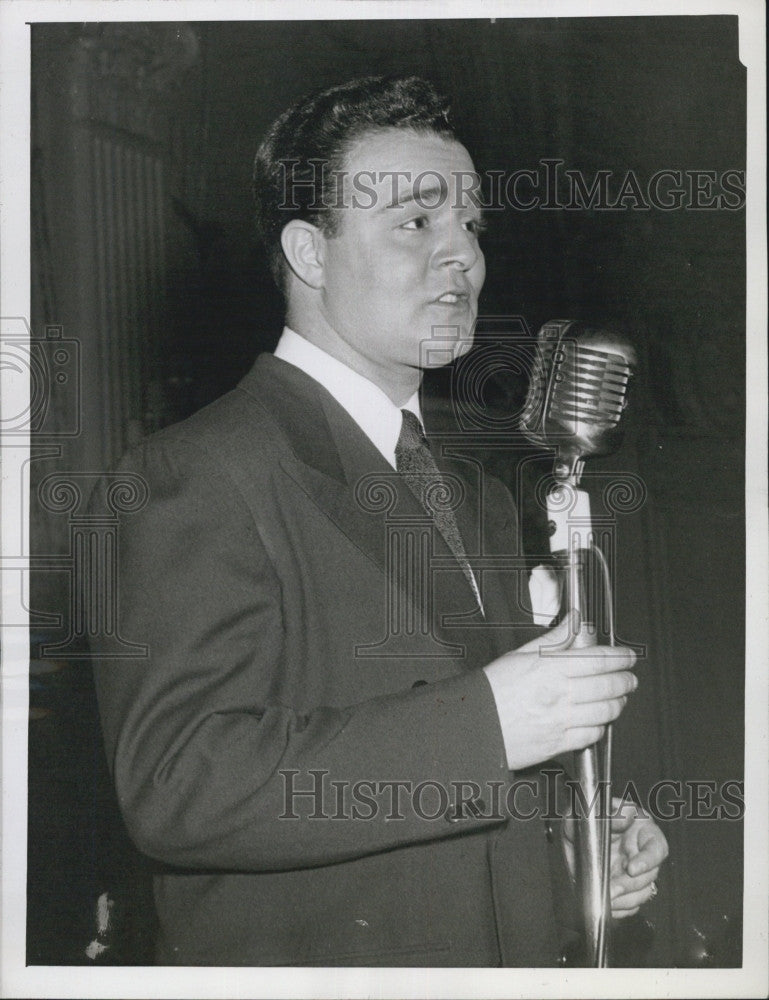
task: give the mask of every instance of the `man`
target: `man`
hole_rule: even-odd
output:
[[[286,327],[274,356],[262,356],[237,389],[194,417],[151,438],[123,462],[149,484],[149,504],[121,526],[119,610],[121,635],[149,648],[141,664],[104,661],[96,673],[108,757],[129,831],[141,849],[163,864],[154,883],[160,926],[158,962],[178,964],[479,966],[555,964],[569,913],[569,834],[543,822],[544,792],[531,767],[596,741],[636,686],[632,652],[600,649],[542,656],[539,649],[567,641],[566,624],[542,639],[525,632],[514,508],[506,491],[470,461],[437,469],[422,436],[418,392],[424,368],[445,363],[469,350],[484,273],[479,210],[471,193],[472,161],[449,127],[445,104],[424,81],[370,79],[348,83],[299,103],[275,123],[256,156],[257,216],[286,305]],[[632,913],[648,898],[667,847],[656,825],[629,810],[615,822],[614,916]],[[513,571],[478,565],[480,555],[510,555]],[[516,778],[528,798],[508,794]]]

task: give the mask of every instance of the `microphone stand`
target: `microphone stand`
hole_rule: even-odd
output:
[[[562,319],[546,322],[537,335],[537,346],[527,399],[519,425],[529,442],[557,451],[553,474],[557,484],[548,497],[548,515],[552,525],[551,550],[566,579],[566,611],[575,622],[569,646],[582,648],[597,644],[597,630],[591,616],[586,583],[588,555],[592,553],[602,569],[611,646],[615,645],[611,584],[604,554],[593,541],[588,496],[578,488],[586,456],[609,454],[622,440],[619,426],[636,360],[635,349],[621,335],[572,320]],[[589,964],[593,967],[605,967],[610,906],[611,831],[609,786],[611,755],[611,726],[606,726],[606,738],[574,755],[576,770],[588,814],[578,821],[577,854]]]
[[[575,819],[578,875],[586,937],[587,963],[590,967],[605,968],[608,964],[608,922],[610,910],[610,796],[609,792],[611,729],[608,725],[605,737],[600,741],[574,754],[576,776],[587,804],[586,814]],[[565,576],[565,610],[574,625],[570,648],[587,648],[597,644],[597,628],[591,618],[586,581],[586,567],[588,554],[594,549],[588,495],[578,488],[585,462],[578,458],[567,461],[556,461],[554,475],[558,484],[551,495],[561,494],[558,502],[550,506],[563,509],[563,497],[574,497],[569,512],[573,514],[553,539],[557,564]],[[555,522],[564,520],[562,512]],[[605,774],[602,781],[602,756]]]

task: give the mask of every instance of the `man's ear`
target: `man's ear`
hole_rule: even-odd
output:
[[[283,252],[290,267],[301,281],[313,288],[321,288],[323,279],[323,235],[317,227],[306,221],[295,219],[286,224],[281,233],[281,241]]]

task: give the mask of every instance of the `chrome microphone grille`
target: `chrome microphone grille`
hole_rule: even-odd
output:
[[[635,362],[635,351],[620,335],[569,320],[554,320],[544,325],[539,333],[528,395],[521,417],[521,430],[532,443],[556,450],[564,457],[573,458],[607,453],[615,449],[621,441],[618,425],[626,404],[628,388]]]
[[[572,344],[557,350],[553,359],[553,385],[549,416],[558,421],[576,421],[614,426],[618,423],[625,405],[627,388],[631,375],[630,366],[621,355],[611,354]]]

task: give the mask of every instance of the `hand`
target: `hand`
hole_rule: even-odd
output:
[[[519,769],[543,762],[561,753],[582,749],[600,740],[606,725],[617,718],[626,704],[628,694],[637,688],[637,678],[629,671],[637,659],[632,651],[623,647],[593,646],[585,648],[566,648],[573,631],[565,621],[543,636],[499,658],[484,668],[493,692],[501,724],[509,769]]]
[[[657,824],[648,816],[642,813],[634,803],[614,798],[612,802],[613,810],[611,841],[611,884],[610,888],[612,916],[618,919],[633,916],[656,892],[655,881],[659,873],[660,866],[668,856],[669,850],[666,838]]]
[[[641,812],[635,803],[614,797],[612,801],[611,838],[611,874],[610,881],[611,915],[616,919],[623,919],[634,915],[656,892],[654,884],[661,865],[668,855],[668,844],[662,831],[652,819]],[[575,874],[575,819],[569,816],[563,823],[563,841],[568,865],[573,878]]]

